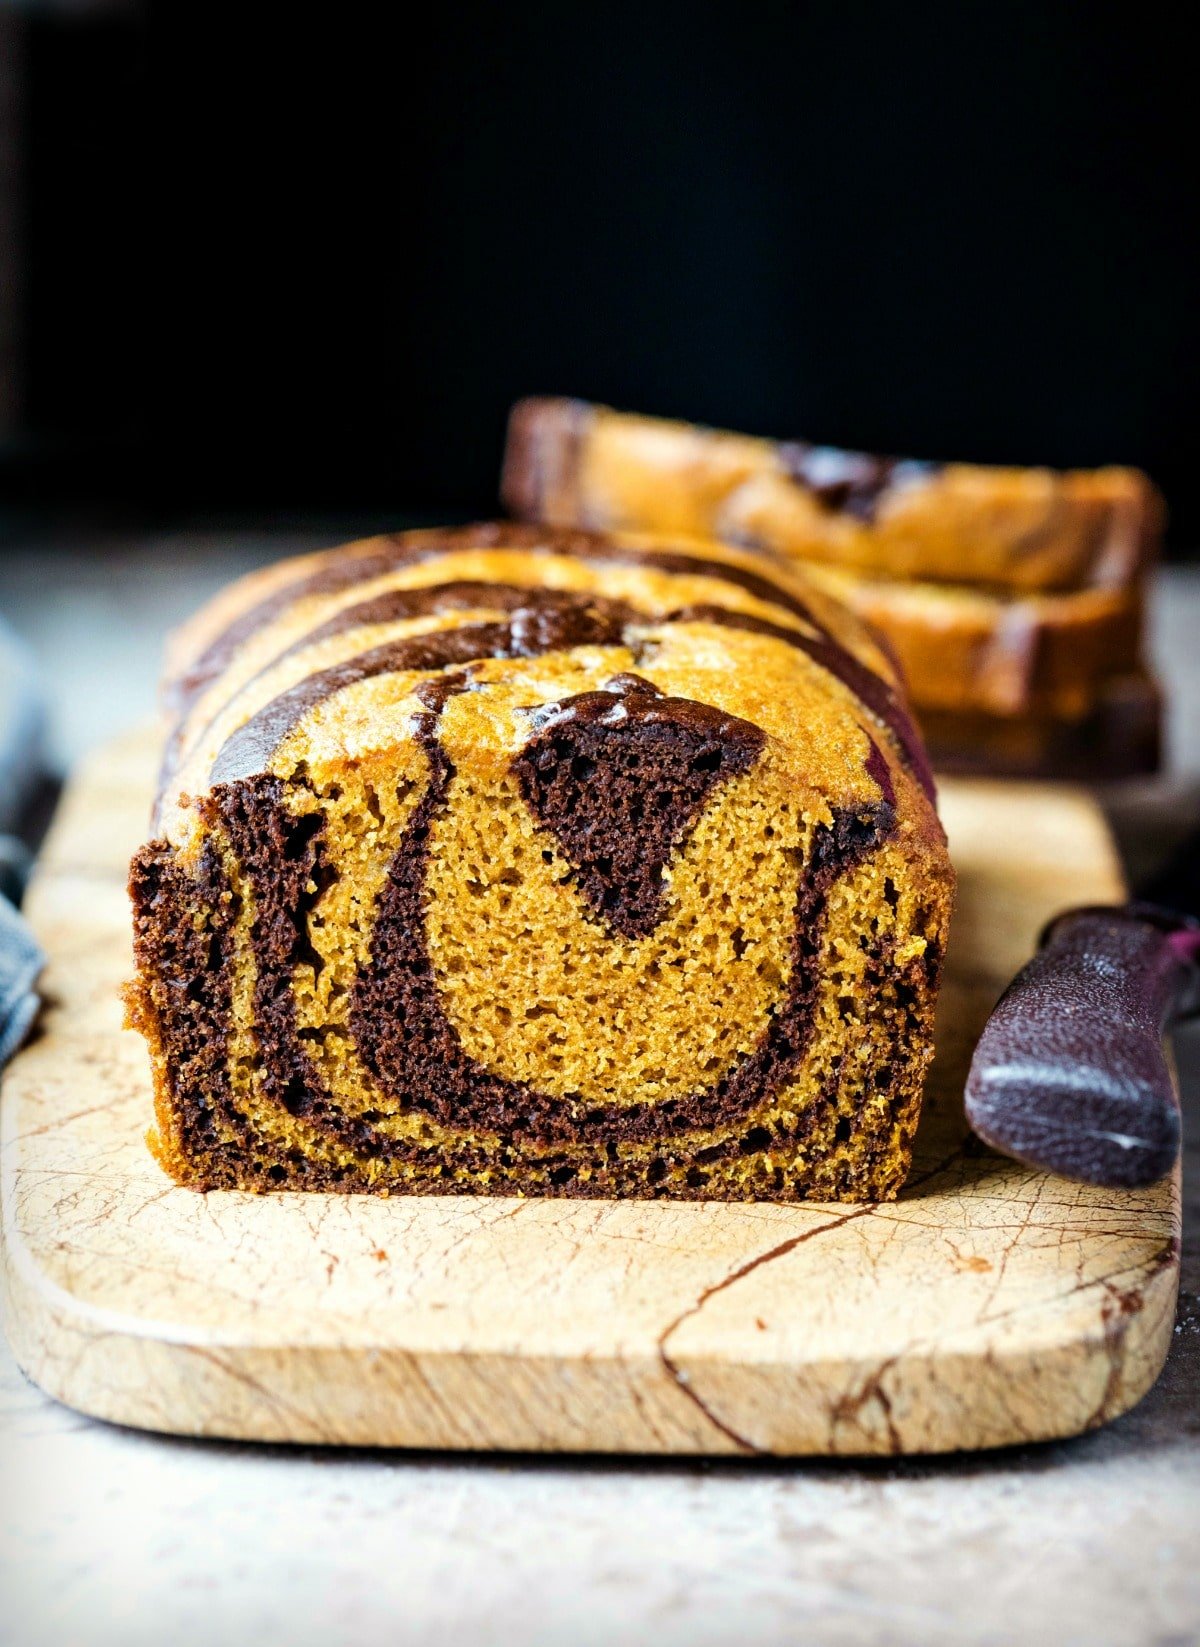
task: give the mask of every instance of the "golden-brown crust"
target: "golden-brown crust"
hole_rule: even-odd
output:
[[[846,655],[885,683],[899,684],[890,659],[872,634],[836,598],[794,566],[733,547],[637,533],[589,535],[512,524],[482,525],[369,539],[250,574],[225,590],[193,622],[174,653],[164,693],[177,712],[172,762],[164,789],[162,822],[167,834],[186,827],[192,809],[176,805],[180,793],[200,797],[210,786],[213,764],[226,740],[275,699],[323,670],[401,636],[458,630],[464,623],[502,616],[488,604],[487,586],[558,590],[565,596],[604,592],[633,602],[651,626],[669,617],[673,642],[702,631],[706,657],[714,644],[702,611],[781,627],[798,639],[818,628]],[[744,660],[748,652],[767,659],[766,679],[803,678],[810,667],[796,649],[765,635],[737,640],[738,675],[721,683],[731,712],[766,713],[785,736],[786,695],[767,707]],[[335,617],[360,611],[372,597],[446,586],[479,588],[477,608],[461,605],[386,623],[365,621],[340,634],[329,633]],[[808,728],[797,726],[793,735],[806,746]],[[697,612],[695,622],[680,622],[677,613]]]
[[[1155,555],[1164,517],[1161,497],[1140,471],[1114,467],[1085,471],[901,463],[756,438],[559,399],[529,399],[512,411],[502,484],[503,501],[518,516],[558,525],[689,533],[739,542],[866,576],[984,584],[1024,592],[1080,587],[1123,588],[1134,583]]]
[[[1135,589],[1086,589],[1073,592],[1010,597],[984,589],[866,579],[814,567],[812,576],[882,634],[903,671],[910,699],[918,710],[996,717],[1057,717],[1073,721],[1095,709],[1110,679],[1138,668],[1143,618],[1141,592]]]
[[[1159,770],[1162,757],[1163,699],[1155,680],[1144,672],[1136,671],[1104,682],[1095,705],[1078,719],[1051,715],[1006,716],[933,710],[922,713],[922,727],[935,768],[944,775],[1028,778],[1104,784],[1151,775]]]

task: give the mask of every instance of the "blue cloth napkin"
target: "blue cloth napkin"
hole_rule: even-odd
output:
[[[20,840],[5,831],[16,827],[42,766],[44,707],[32,658],[13,634],[0,621],[0,1069],[13,1054],[29,1032],[38,1011],[36,983],[45,960],[40,949],[16,907],[29,865],[29,852]]]
[[[0,895],[0,1069],[4,1066],[24,1040],[34,1022],[39,1006],[36,984],[44,963],[44,956],[27,925],[7,899]]]

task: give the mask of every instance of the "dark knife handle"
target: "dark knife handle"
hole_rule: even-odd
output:
[[[1180,1145],[1180,1110],[1175,1081],[1163,1047],[1163,1032],[1170,1019],[1196,1006],[1200,995],[1200,933],[1193,923],[1152,907],[1135,905],[1074,910],[1055,920],[1043,935],[1042,948],[1012,982],[991,1015],[975,1051],[965,1092],[968,1122],[985,1142],[1022,1162],[1102,1186],[1136,1186],[1153,1182],[1172,1170]]]

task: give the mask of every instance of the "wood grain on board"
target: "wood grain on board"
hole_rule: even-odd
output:
[[[1081,1186],[1001,1160],[965,1135],[960,1098],[967,1060],[988,1008],[1057,908],[1121,897],[1120,873],[1100,813],[1082,793],[1046,787],[946,782],[941,802],[961,880],[933,1071],[911,1181],[896,1204],[786,1206],[198,1193],[172,1186],[144,1149],[151,1090],[144,1043],[122,1027],[118,988],[130,969],[125,864],[144,827],[157,741],[144,731],[109,746],[88,761],[67,794],[27,907],[50,957],[41,1030],[5,1076],[0,1106],[6,1327],[21,1366],[52,1395],[88,1413],[135,1426],[192,1435],[383,1446],[745,1454],[892,1454],[990,1446],[1077,1433],[1125,1411],[1154,1383],[1170,1342],[1178,1277],[1178,1182],[1122,1193]]]

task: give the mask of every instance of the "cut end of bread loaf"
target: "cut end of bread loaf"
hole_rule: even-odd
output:
[[[879,1199],[897,1193],[911,1159],[952,895],[952,878],[921,749],[889,665],[862,628],[818,590],[736,552],[639,539],[489,527],[375,540],[248,580],[214,622],[195,625],[177,685],[180,719],[168,753],[158,835],[131,866],[138,970],[130,1016],[150,1042],[156,1078],[156,1154],[175,1179],[202,1188],[764,1199]]]

